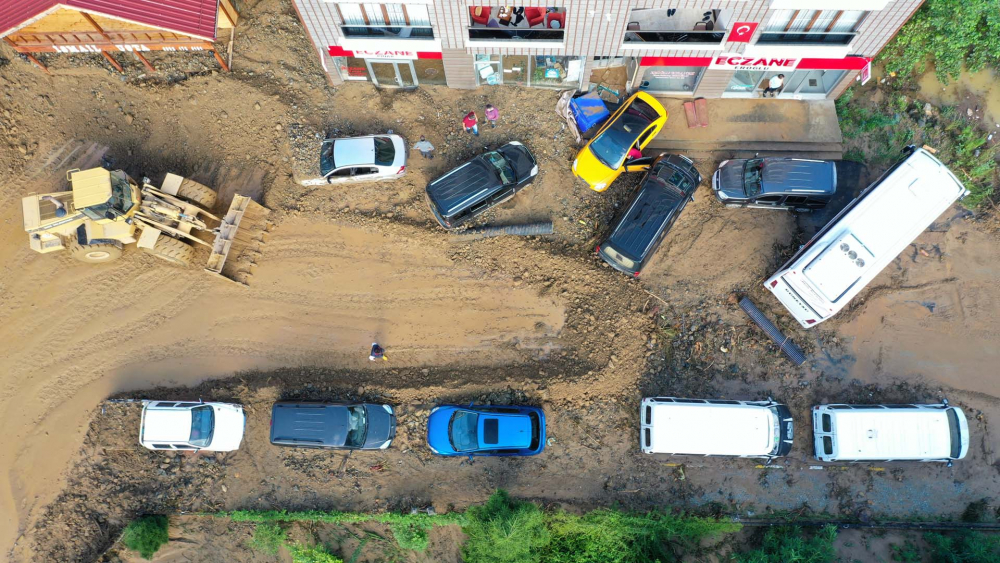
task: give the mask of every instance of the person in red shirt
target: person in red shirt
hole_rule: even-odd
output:
[[[466,132],[471,132],[477,136],[479,135],[478,128],[478,120],[475,111],[470,111],[463,119],[463,127]]]

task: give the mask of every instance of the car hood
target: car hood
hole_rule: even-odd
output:
[[[366,405],[367,419],[367,430],[364,448],[377,448],[394,437],[396,430],[396,425],[395,416],[391,413],[385,410],[382,405]]]
[[[242,407],[227,407],[215,405],[215,425],[211,443],[204,449],[215,451],[230,451],[237,450],[241,443],[244,432],[245,422],[245,416]]]
[[[448,428],[450,420],[453,414],[457,409],[454,407],[439,407],[431,413],[428,419],[428,430],[427,437],[428,445],[438,453],[447,455],[457,453],[452,446],[448,433]]]
[[[535,166],[535,162],[533,156],[523,145],[517,144],[508,144],[497,149],[508,161],[514,169],[518,181],[524,180],[532,175],[532,171]]]
[[[746,198],[743,181],[743,167],[747,160],[741,159],[731,160],[722,166],[718,170],[719,175],[718,190],[731,198]]]
[[[609,168],[599,160],[595,156],[588,146],[581,150],[578,154],[575,163],[574,173],[586,182],[591,186],[601,183],[605,183],[610,184],[614,175],[614,171]]]
[[[835,189],[835,163],[824,161],[782,159],[776,160],[765,160],[762,175],[762,193],[786,192],[799,190],[812,192],[821,191],[825,193],[833,193]]]

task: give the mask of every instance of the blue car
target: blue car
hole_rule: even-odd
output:
[[[446,456],[528,456],[542,453],[545,443],[545,418],[542,409],[535,407],[503,406],[470,406],[465,407],[452,405],[440,406],[432,410],[428,420],[428,445],[434,453]]]

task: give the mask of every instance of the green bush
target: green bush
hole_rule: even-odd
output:
[[[467,522],[463,529],[468,538],[462,550],[466,563],[532,563],[541,561],[540,551],[550,543],[550,536],[545,524],[545,518],[538,506],[532,503],[513,500],[504,490],[497,490],[484,505],[471,507],[466,511]]]
[[[149,515],[140,517],[130,522],[123,532],[122,539],[123,544],[128,548],[139,553],[145,559],[151,559],[161,546],[169,541],[168,530],[169,524],[168,517],[161,515]]]
[[[252,537],[248,544],[251,549],[270,555],[277,555],[280,548],[285,543],[286,537],[286,532],[279,525],[262,523],[256,526]]]
[[[400,548],[410,550],[421,552],[427,549],[429,542],[429,532],[432,527],[431,523],[411,521],[412,522],[398,522],[390,524],[390,529]]]
[[[321,545],[315,545],[311,546],[297,543],[287,546],[293,563],[343,563],[343,560],[330,553],[326,548]]]
[[[759,548],[750,551],[734,554],[734,559],[741,563],[829,563],[835,561],[836,553],[833,544],[837,536],[837,530],[835,526],[826,526],[814,534],[804,534],[800,527],[793,526],[780,526],[767,529]]]
[[[930,547],[933,561],[937,563],[995,563],[1000,560],[1000,535],[988,535],[980,532],[970,531],[963,531],[947,535],[936,533],[928,533],[924,535],[924,539]]]
[[[1000,11],[995,0],[927,0],[879,55],[878,60],[884,63],[886,70],[905,75],[924,73],[928,59],[933,59],[936,75],[943,83],[959,76],[963,65],[974,73],[989,65],[1000,69]]]
[[[650,561],[677,561],[682,554],[697,550],[702,540],[720,534],[734,532],[740,529],[740,524],[719,522],[704,518],[677,516],[659,513],[639,514],[628,514],[616,510],[600,509],[579,516],[560,511],[549,516],[548,523],[552,539],[550,544],[543,554],[542,560],[554,563],[638,563]]]

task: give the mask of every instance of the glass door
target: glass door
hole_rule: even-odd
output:
[[[407,60],[403,61],[390,61],[365,59],[370,74],[375,84],[380,87],[388,87],[411,88],[416,87],[418,83],[413,67],[412,61]]]
[[[761,71],[738,70],[734,74],[722,97],[752,97],[760,84],[765,72]]]

